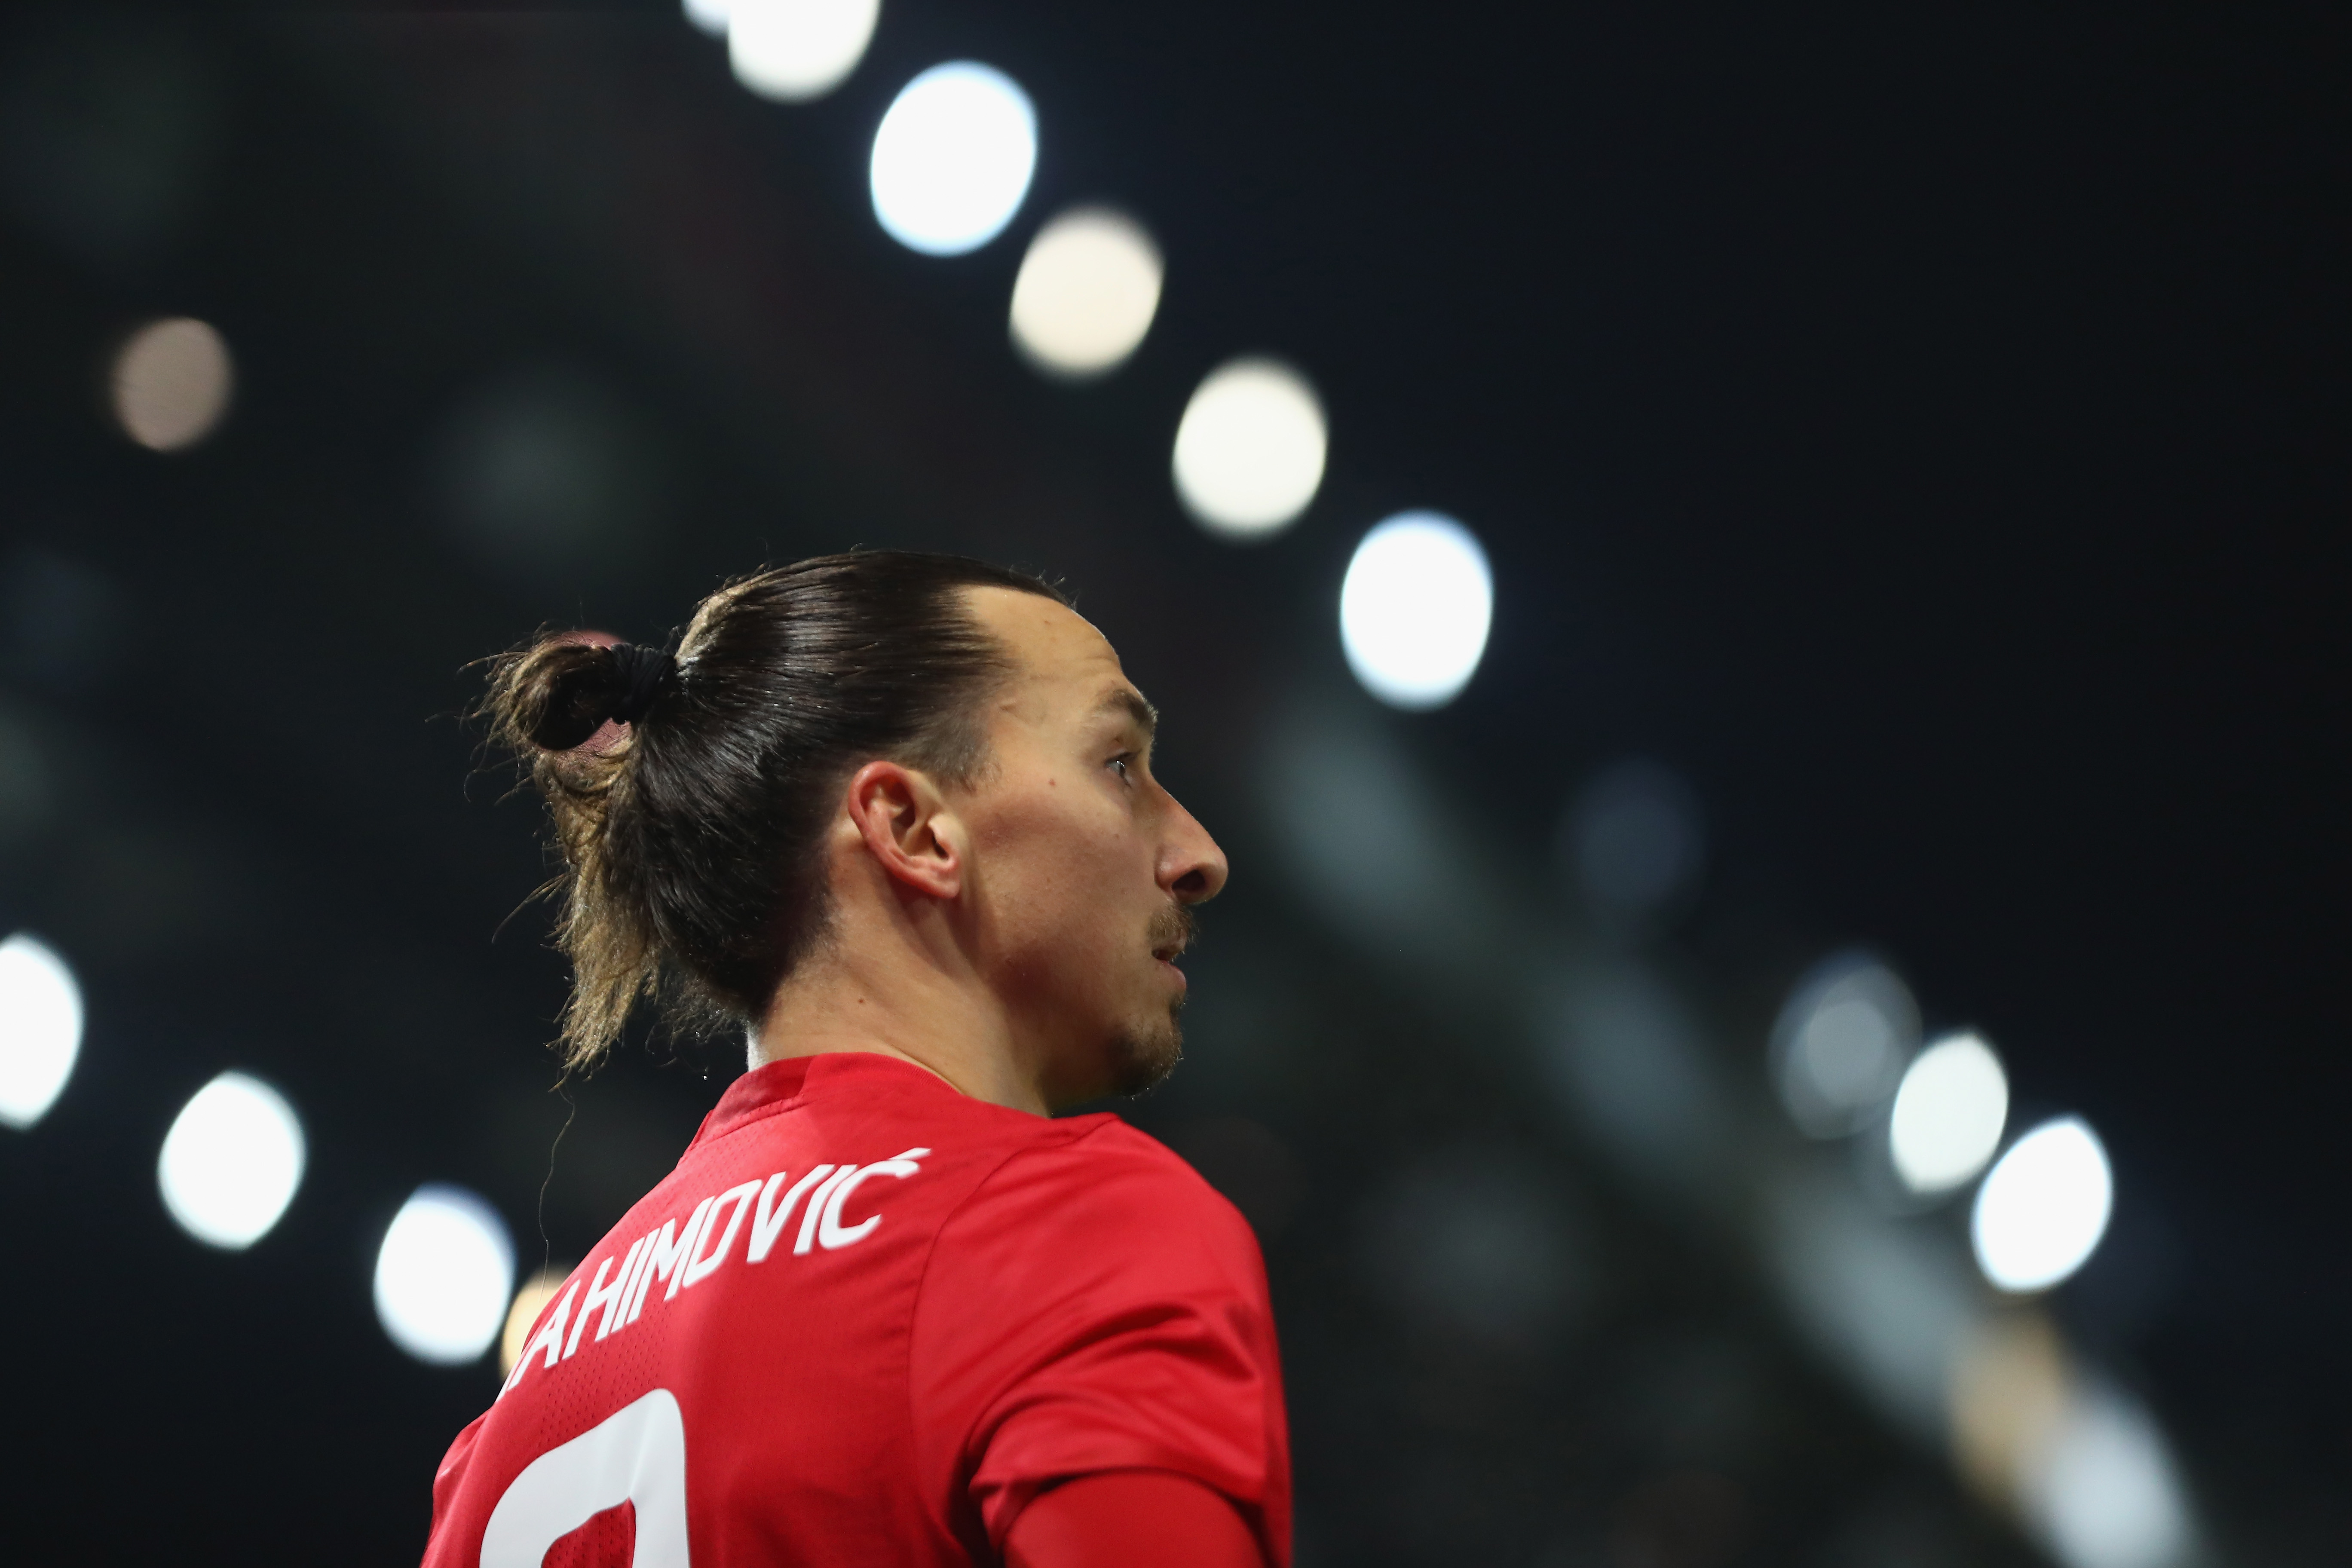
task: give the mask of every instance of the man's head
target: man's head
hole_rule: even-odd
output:
[[[965,589],[959,606],[1002,652],[1007,665],[978,707],[985,759],[970,778],[943,782],[887,759],[865,764],[845,790],[840,837],[854,858],[839,882],[856,889],[865,866],[889,879],[892,897],[912,900],[950,939],[1031,1053],[1049,1103],[1069,1103],[1106,1092],[1136,1093],[1161,1079],[1178,1060],[1185,978],[1173,963],[1192,938],[1191,906],[1216,895],[1227,876],[1223,852],[1151,771],[1157,716],[1101,633],[1063,603],[997,586]]]
[[[531,756],[572,877],[561,940],[577,970],[565,1040],[574,1064],[591,1063],[610,1045],[635,1000],[667,973],[702,1016],[757,1020],[779,986],[828,940],[838,899],[875,894],[944,931],[1005,1015],[1047,1059],[1053,1100],[1147,1087],[1174,1064],[1184,980],[1171,962],[1190,935],[1189,905],[1215,895],[1226,872],[1217,847],[1150,773],[1153,713],[1105,639],[1043,581],[956,558],[878,551],[809,561],[733,583],[704,602],[672,668],[572,639],[553,639],[502,663],[489,705],[502,734]]]

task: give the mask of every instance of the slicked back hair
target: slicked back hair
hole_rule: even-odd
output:
[[[1009,656],[964,608],[963,590],[992,585],[1069,603],[1059,588],[1026,574],[951,555],[873,550],[815,558],[733,580],[701,602],[671,660],[657,651],[609,646],[579,634],[554,635],[495,661],[484,706],[494,737],[521,759],[547,805],[562,868],[550,889],[562,900],[555,941],[574,969],[560,1040],[567,1068],[590,1069],[608,1052],[639,1000],[657,994],[679,1026],[691,1029],[760,1017],[780,984],[824,935],[829,913],[822,844],[849,776],[868,760],[891,759],[962,786],[976,781],[988,760],[983,704],[1010,672]]]

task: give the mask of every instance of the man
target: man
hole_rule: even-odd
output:
[[[561,937],[577,973],[565,1028],[574,1063],[593,1062],[647,989],[682,991],[692,1012],[746,1024],[752,1068],[728,1090],[672,1174],[633,1209],[547,1306],[497,1403],[457,1440],[438,1476],[427,1565],[772,1563],[1286,1564],[1288,1451],[1270,1310],[1256,1246],[1238,1215],[1166,1150],[1108,1114],[1054,1120],[1056,1110],[1153,1084],[1176,1064],[1191,910],[1225,882],[1222,851],[1150,773],[1156,715],[1100,633],[1037,580],[948,557],[862,552],[755,575],[706,600],[677,657],[578,637],[549,641],[502,666],[489,708],[503,735],[532,760],[572,873]]]

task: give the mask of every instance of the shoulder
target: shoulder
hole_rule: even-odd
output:
[[[1069,1129],[1066,1136],[1034,1140],[1013,1149],[976,1189],[970,1203],[976,1208],[1017,1211],[1049,1208],[1087,1224],[1115,1221],[1157,1224],[1182,1222],[1248,1233],[1239,1212],[1188,1163],[1163,1144],[1109,1114],[1056,1125]]]
[[[1032,1142],[1008,1154],[974,1187],[939,1233],[918,1299],[910,1343],[910,1393],[919,1447],[932,1474],[959,1478],[998,1544],[1028,1499],[1060,1479],[1114,1468],[1163,1469],[1195,1478],[1252,1509],[1275,1510],[1284,1470],[1279,1368],[1265,1271],[1254,1236],[1237,1211],[1179,1157],[1150,1137],[1108,1116],[1056,1123],[1073,1135]]]
[[[1264,1269],[1253,1231],[1233,1205],[1166,1146],[1111,1115],[1055,1124],[1068,1135],[1031,1141],[1013,1149],[975,1186],[940,1232],[940,1262],[1019,1274],[1041,1288],[1050,1278],[1069,1287],[1123,1279],[1134,1283],[1185,1281],[1195,1289],[1217,1287],[1255,1297],[1264,1292]]]

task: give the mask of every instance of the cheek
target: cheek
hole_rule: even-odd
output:
[[[1011,947],[1028,948],[1049,944],[1071,955],[1107,953],[1133,943],[1130,913],[1146,912],[1153,886],[1149,860],[1137,849],[1134,828],[1112,802],[1088,799],[1070,778],[1045,781],[973,824],[973,845],[999,931]]]

